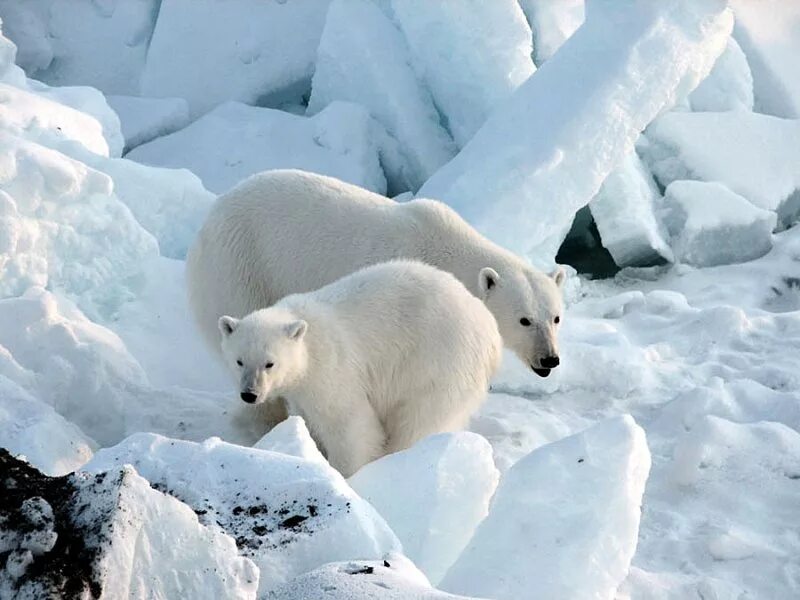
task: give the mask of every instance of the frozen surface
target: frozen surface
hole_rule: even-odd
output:
[[[201,115],[220,103],[231,100],[254,104],[275,106],[287,100],[295,101],[308,91],[316,54],[329,2],[325,0],[302,1],[298,2],[247,0],[163,0],[147,56],[147,62],[142,76],[141,91],[143,95],[157,97],[178,97],[187,99],[192,117]]]
[[[350,103],[336,102],[310,118],[273,109],[253,107],[235,102],[228,102],[218,107],[182,130],[138,147],[126,156],[134,161],[156,166],[189,169],[200,177],[209,189],[220,194],[250,175],[264,170],[282,168],[298,168],[332,176],[380,193],[386,191],[386,182],[380,164],[378,147],[371,135],[372,125],[369,114],[361,107]]]
[[[734,38],[730,38],[724,51],[720,56],[709,74],[689,96],[688,100],[692,110],[699,111],[753,110],[754,103],[753,78],[746,56]]]
[[[640,132],[656,116],[686,94],[706,75],[724,47],[732,26],[732,16],[719,0],[674,0],[620,5],[610,0],[598,0],[590,4],[586,22],[550,60],[497,109],[463,150],[428,181],[417,195],[442,199],[452,205],[483,234],[544,266],[550,265],[578,209],[587,204],[599,189],[604,179],[631,149]]]
[[[466,600],[466,596],[458,596],[432,589],[425,577],[409,560],[398,554],[390,554],[382,561],[356,561],[332,563],[300,576],[272,591],[266,596],[266,600],[291,600],[321,598],[328,600],[382,599],[409,600]]]
[[[664,200],[664,220],[671,237],[671,244],[677,260],[700,267],[746,261],[763,256],[772,248],[772,233],[777,221],[775,213],[754,206],[744,198],[718,183],[685,180],[673,182],[667,187]]]
[[[558,49],[578,28],[584,22],[585,8],[585,0],[520,0],[520,4],[530,24],[533,33],[534,43],[533,54],[536,65],[540,65],[551,57]]]
[[[56,476],[68,473],[78,468],[90,459],[96,446],[78,427],[63,418],[48,405],[36,399],[15,383],[4,375],[0,375],[0,448],[4,448],[16,455],[23,455],[24,459],[46,474]],[[3,346],[0,350],[3,355],[3,372],[8,366],[6,357],[8,350]]]
[[[762,0],[755,2],[748,0],[731,0],[736,17],[735,36],[748,58],[753,74],[756,107],[758,111],[786,118],[800,118],[800,79],[797,75],[797,58],[800,54],[800,4],[795,1],[773,0]]]
[[[327,461],[318,449],[309,432],[302,417],[296,416],[291,416],[274,427],[252,447],[284,454],[327,466]]]
[[[413,65],[431,91],[437,107],[442,113],[452,136],[459,146],[464,146],[484,122],[494,107],[508,96],[535,71],[531,56],[531,31],[516,0],[462,0],[458,2],[410,2],[403,0],[394,0],[391,5],[394,17],[401,29],[411,51]]]
[[[151,597],[173,598],[182,596],[254,599],[259,574],[253,563],[237,554],[234,540],[218,531],[201,525],[191,509],[175,499],[151,488],[150,484],[129,467],[91,475],[81,473],[59,478],[46,477],[25,463],[16,460],[0,449],[1,522],[0,549],[10,553],[0,574],[0,596],[20,600],[62,597],[104,597],[108,598]]]
[[[507,471],[501,480],[487,518],[481,524],[464,552],[448,572],[442,583],[442,589],[459,593],[471,593],[499,599],[535,598],[539,599],[586,598],[612,598],[627,573],[636,548],[642,498],[651,463],[644,432],[629,415],[601,423],[579,434],[540,448],[518,462]]]
[[[144,143],[183,128],[190,123],[188,104],[183,98],[154,98],[114,95],[107,98],[109,104],[119,117],[125,142],[124,151],[126,152]]]
[[[609,251],[618,266],[646,266],[672,259],[672,254],[664,238],[661,226],[655,217],[656,203],[660,202],[660,194],[651,175],[635,152],[631,152],[623,160],[620,166],[607,177],[599,191],[589,205],[604,247]]]
[[[313,77],[309,113],[316,113],[337,99],[361,103],[398,143],[401,156],[399,167],[386,175],[391,179],[390,186],[398,191],[415,190],[456,152],[455,144],[440,123],[440,118],[429,92],[420,82],[411,65],[411,55],[403,35],[378,6],[369,0],[334,0],[331,4],[318,50],[316,70]]]
[[[436,584],[466,546],[478,524],[487,515],[489,502],[497,485],[499,475],[493,461],[491,447],[485,439],[473,433],[463,432],[431,436],[405,451],[389,455],[363,467],[348,480],[355,491],[374,506],[387,521],[402,543],[405,554]]]
[[[720,113],[668,113],[656,121],[647,129],[646,138],[639,146],[643,157],[663,187],[679,179],[694,179],[721,183],[759,207],[777,212],[782,220],[790,223],[800,208],[800,143],[800,120],[790,120],[753,113],[724,112]]]
[[[0,12],[4,34],[20,47],[19,63],[32,77],[52,85],[85,85],[95,87],[108,94],[134,94],[138,92],[140,77],[160,2],[156,0],[71,0],[67,2],[60,0],[0,0]]]
[[[151,434],[136,434],[115,447],[99,451],[85,469],[93,471],[112,469],[129,462],[156,487],[180,499],[197,512],[202,523],[219,526],[237,540],[238,551],[254,560],[261,570],[260,594],[294,577],[331,561],[357,559],[380,559],[385,553],[401,549],[398,540],[375,510],[355,494],[342,477],[328,466],[277,453],[227,444],[214,437],[201,444],[174,440]]]

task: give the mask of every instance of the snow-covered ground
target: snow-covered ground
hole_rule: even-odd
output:
[[[91,597],[235,598],[763,599],[800,597],[800,84],[800,0],[708,0],[514,0],[413,3],[409,0],[320,0],[314,3],[249,0],[74,0],[0,0],[0,488],[0,598]],[[228,375],[196,331],[185,299],[184,257],[215,197],[255,171],[291,166],[332,175],[381,193],[434,196],[450,203],[479,230],[542,267],[565,255],[577,259],[566,284],[560,367],[541,380],[509,353],[469,431],[440,434],[364,467],[347,481],[327,464],[301,419],[294,416],[267,433],[237,396]]]

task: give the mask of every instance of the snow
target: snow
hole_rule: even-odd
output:
[[[57,479],[50,478],[0,452],[4,502],[0,503],[0,519],[4,524],[0,547],[17,560],[7,562],[0,574],[0,595],[22,600],[49,597],[172,597],[205,595],[239,599],[254,599],[259,573],[251,561],[237,555],[234,540],[218,531],[201,525],[191,509],[173,498],[155,490],[130,467],[92,475],[80,473]]]
[[[631,149],[637,136],[654,117],[692,90],[708,72],[724,47],[732,26],[732,16],[718,0],[626,4],[624,9],[609,0],[590,2],[586,23],[524,84],[498,108],[461,152],[424,184],[418,195],[446,200],[483,234],[544,267],[550,265],[577,211],[590,201],[608,175]]]
[[[125,142],[124,147],[125,153],[140,145],[183,128],[190,123],[188,103],[183,98],[150,98],[134,96],[113,95],[107,97],[107,101],[113,110],[118,114]]]
[[[47,475],[58,476],[76,470],[90,459],[96,446],[79,428],[62,417],[50,406],[36,399],[6,376],[0,374],[0,446],[22,457]],[[2,346],[2,354],[6,355],[8,350]],[[8,366],[4,357],[3,371]]]
[[[672,182],[666,190],[664,205],[664,221],[671,236],[671,244],[679,261],[701,267],[751,260],[767,253],[772,248],[772,235],[777,219],[775,213],[755,207],[745,199],[720,184],[687,180]]]
[[[441,166],[456,154],[455,144],[440,123],[440,118],[428,89],[422,86],[411,65],[410,51],[401,32],[371,0],[332,0],[319,46],[308,109],[309,114],[315,114],[335,100],[343,100],[362,104],[399,144],[400,166],[387,174],[393,194],[408,190],[416,190]]]
[[[458,596],[432,589],[425,577],[409,560],[400,555],[389,555],[383,561],[350,561],[329,564],[307,573],[272,591],[266,596],[267,600],[292,600],[323,597],[329,600],[352,600],[358,598],[407,600],[412,598],[416,600],[469,600],[464,596]]]
[[[413,65],[431,91],[436,106],[440,110],[455,141],[461,148],[467,143],[484,122],[494,107],[507,97],[536,70],[531,58],[531,31],[516,0],[442,2],[416,3],[399,0],[394,0],[392,4],[393,14],[411,51]]]
[[[627,572],[636,547],[642,496],[650,468],[650,457],[644,432],[630,416],[623,416],[597,425],[579,434],[540,448],[511,467],[501,480],[487,518],[480,526],[464,552],[448,572],[441,585],[444,590],[462,593],[467,590],[471,593],[499,599],[534,598],[612,598]],[[518,550],[524,546],[530,549],[525,560],[519,560]]]
[[[623,160],[622,164],[607,177],[599,191],[589,204],[590,209],[603,244],[619,266],[646,266],[672,259],[672,254],[664,238],[664,234],[655,216],[656,203],[660,201],[660,194],[651,175],[635,152],[631,152]]]
[[[692,110],[718,112],[729,110],[739,110],[752,111],[754,104],[753,78],[747,58],[734,38],[730,38],[724,51],[720,56],[709,74],[688,97],[689,104]]]
[[[20,47],[19,63],[31,77],[52,85],[83,85],[95,87],[108,94],[133,94],[138,92],[140,75],[143,68],[159,4],[159,0],[73,0],[69,2],[58,0],[0,0],[0,16],[3,22],[3,33]]]
[[[331,467],[282,454],[237,446],[212,438],[201,444],[175,440],[151,434],[136,434],[114,447],[100,450],[85,468],[90,471],[113,469],[126,463],[131,464],[154,485],[183,501],[198,512],[201,522],[211,526],[216,524],[235,538],[241,553],[253,559],[260,569],[259,595],[293,577],[329,562],[356,559],[378,559],[388,552],[401,550],[398,540],[377,512],[356,494]]]
[[[335,102],[313,117],[308,118],[273,109],[253,107],[235,102],[228,102],[219,106],[184,129],[135,148],[126,157],[148,165],[176,168],[187,168],[200,177],[207,188],[218,193],[224,192],[249,175],[268,169],[299,168],[333,176],[380,193],[386,191],[386,181],[380,166],[378,147],[370,135],[372,124],[369,114],[362,108],[351,103]]]
[[[533,31],[533,40],[534,60],[536,64],[540,65],[550,58],[567,39],[580,27],[584,20],[585,10],[585,0],[520,0],[520,4],[528,20]]]
[[[747,56],[753,72],[756,109],[760,112],[787,118],[800,118],[800,80],[797,76],[797,57],[800,53],[800,6],[797,2],[778,0],[762,0],[755,2],[748,0],[731,0],[736,17],[735,37]]]
[[[646,140],[639,144],[640,152],[661,185],[665,187],[677,179],[692,179],[721,183],[760,208],[775,211],[783,223],[791,223],[800,208],[798,191],[800,184],[800,120],[790,120],[753,113],[720,112],[716,113],[669,113],[658,119],[646,130]]]
[[[302,417],[296,416],[291,416],[274,427],[252,446],[255,448],[275,452],[304,459],[304,460],[320,464],[327,465],[327,461],[318,449],[309,432]]]
[[[494,465],[491,446],[485,439],[475,433],[461,432],[428,437],[410,449],[384,457],[363,467],[348,480],[354,490],[377,509],[400,539],[405,553],[414,563],[435,584],[440,581],[448,569],[464,549],[478,524],[487,515],[489,502],[497,485],[499,474]]]
[[[307,93],[315,62],[315,55],[324,23],[329,1],[298,2],[247,0],[162,0],[141,81],[141,95],[156,97],[181,97],[188,101],[192,118],[197,117],[224,102],[234,100],[251,104],[274,106],[286,101],[295,101]]]

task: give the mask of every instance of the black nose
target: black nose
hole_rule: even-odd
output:
[[[556,367],[560,364],[560,360],[558,356],[550,356],[541,359],[540,362],[541,366],[545,368],[551,369]]]
[[[247,403],[255,403],[257,399],[257,395],[250,392],[241,392],[240,396],[243,401]]]

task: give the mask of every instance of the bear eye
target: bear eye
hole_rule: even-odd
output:
[[[237,360],[236,363],[239,367],[243,366],[243,362],[241,360]]]
[[[554,323],[557,324],[561,323],[560,322],[560,316],[556,316],[554,319]]]
[[[265,364],[265,369],[269,370],[270,369],[274,366],[274,364],[273,362],[269,362]]]
[[[529,327],[531,325],[531,321],[527,318],[521,318],[520,321],[519,321],[521,325],[525,327]]]

